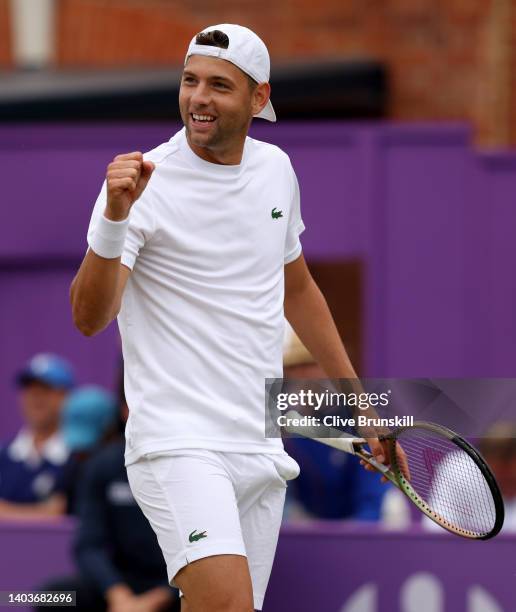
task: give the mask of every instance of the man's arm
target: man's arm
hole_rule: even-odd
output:
[[[317,362],[323,369],[328,377],[333,379],[344,378],[353,379],[357,376],[342,342],[325,299],[311,275],[306,264],[304,256],[300,255],[297,259],[285,266],[285,294],[284,303],[285,315],[302,342]]]
[[[91,336],[103,330],[118,314],[124,289],[130,274],[131,270],[120,263],[120,257],[113,259],[104,259],[89,249],[70,287],[70,300],[72,307],[73,320],[77,328],[86,336]]]
[[[91,336],[103,330],[118,315],[122,296],[130,271],[126,266],[121,265],[121,257],[123,246],[123,236],[127,229],[127,221],[132,205],[141,195],[146,187],[154,169],[154,163],[143,160],[142,153],[137,152],[117,156],[108,167],[106,178],[107,190],[106,207],[98,225],[102,225],[102,231],[97,230],[99,238],[98,243],[99,248],[89,249],[70,288],[70,298],[74,323],[84,335]]]
[[[66,510],[66,500],[63,495],[54,492],[47,500],[39,502],[24,504],[0,499],[0,518],[13,520],[18,519],[29,520],[36,520],[48,518],[52,519],[58,516],[64,515]]]
[[[310,274],[302,253],[297,259],[285,266],[285,290],[284,305],[285,315],[302,342],[330,379],[356,379],[356,382],[351,381],[351,386],[355,392],[362,393],[363,389],[342,342],[328,306],[324,297]],[[388,447],[374,438],[375,431],[361,433],[368,439],[368,443],[374,456],[379,462],[384,463]],[[368,412],[369,416],[377,416],[373,408],[369,407]]]

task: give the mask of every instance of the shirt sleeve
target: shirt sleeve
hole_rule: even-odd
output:
[[[284,255],[284,263],[287,264],[295,260],[300,256],[302,249],[299,237],[304,230],[305,226],[301,217],[300,202],[300,191],[298,181],[294,169],[290,166],[291,179],[292,183],[292,199],[290,209]]]
[[[129,217],[129,224],[128,231],[125,242],[121,262],[132,270],[136,260],[141,250],[154,233],[155,225],[155,221],[152,204],[147,186],[146,190],[132,206]],[[88,230],[87,237],[88,245],[91,246],[91,240],[94,234],[96,225],[104,211],[106,206],[107,196],[107,185],[105,180],[94,206]]]

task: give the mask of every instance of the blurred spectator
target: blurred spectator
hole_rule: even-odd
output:
[[[100,386],[88,385],[72,391],[64,402],[61,417],[61,430],[65,443],[71,454],[56,485],[56,491],[53,495],[62,496],[61,503],[68,514],[75,514],[76,508],[77,486],[80,481],[85,461],[102,445],[107,443],[117,435],[119,409],[115,396]]]
[[[85,463],[79,487],[77,506],[79,525],[74,547],[74,554],[78,570],[78,575],[56,579],[38,588],[38,590],[75,590],[77,597],[77,612],[139,612],[180,611],[179,593],[168,585],[165,563],[154,532],[134,500],[129,485],[124,464],[125,441],[119,434],[116,439],[101,448]],[[127,419],[128,411],[121,384],[121,411],[123,422]],[[87,436],[77,434],[76,440],[86,440]],[[36,609],[50,610],[47,606]]]
[[[505,504],[505,528],[516,531],[516,423],[508,422],[498,422],[489,428],[480,442],[479,449],[484,458],[489,465],[499,485]]]
[[[302,518],[325,519],[347,519],[361,521],[379,521],[383,498],[386,488],[381,484],[378,474],[366,472],[357,460],[345,453],[308,439],[293,438],[286,441],[287,452],[302,466],[301,475],[289,486],[290,504],[286,519],[293,520]]]
[[[49,354],[38,354],[30,360],[15,379],[20,390],[20,403],[25,424],[14,438],[0,449],[0,517],[23,517],[52,515],[63,511],[59,501],[50,497],[68,459],[69,452],[59,431],[60,415],[63,402],[69,391],[75,384],[73,370],[67,361],[55,355]]]
[[[498,483],[504,501],[505,509],[504,532],[516,531],[516,423],[510,422],[500,422],[493,425],[486,433],[480,443],[480,450],[484,458],[489,465]]]
[[[381,483],[378,475],[365,470],[356,459],[342,452],[306,438],[286,438],[284,441],[287,452],[302,466],[300,475],[288,485],[285,518],[290,521],[303,518],[324,519],[344,519],[374,521],[379,521],[383,497],[387,488]],[[284,379],[325,379],[325,374],[287,323],[284,344]]]
[[[64,440],[68,448],[76,453],[90,453],[108,436],[113,435],[117,421],[119,410],[116,398],[113,394],[99,386],[89,385],[73,391],[66,400],[63,406],[61,422],[61,428]]]

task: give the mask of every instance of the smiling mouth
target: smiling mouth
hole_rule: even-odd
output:
[[[216,121],[216,117],[212,116],[213,115],[206,114],[190,113],[190,115],[192,122],[195,126],[205,126],[207,127],[211,125]]]

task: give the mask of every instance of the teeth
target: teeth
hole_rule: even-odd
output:
[[[200,115],[193,113],[192,114],[193,118],[198,121],[214,121],[215,118],[211,116],[207,115]]]

